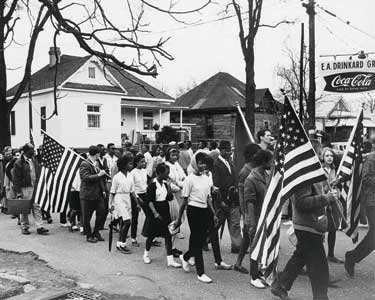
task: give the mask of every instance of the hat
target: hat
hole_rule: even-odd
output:
[[[229,141],[225,140],[221,140],[219,143],[219,147],[217,148],[222,149],[230,149],[231,151],[232,146],[231,148],[231,143]]]
[[[176,142],[175,141],[171,141],[170,143],[169,141],[169,145],[176,145]]]

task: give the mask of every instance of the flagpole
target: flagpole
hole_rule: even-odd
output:
[[[252,134],[251,133],[250,129],[243,114],[243,113],[239,104],[239,102],[236,102],[236,104],[237,110],[240,115],[245,128],[251,142],[254,143],[255,143],[255,141]]]
[[[62,143],[54,137],[52,136],[42,129],[41,130],[44,135],[47,135],[53,139],[61,145],[66,149],[74,154],[78,155],[78,154],[69,148],[63,145],[63,143]],[[81,159],[89,163],[96,169],[100,171],[101,169],[95,165],[89,160],[84,158],[84,157],[81,156]],[[105,175],[109,177],[110,178],[112,177],[106,172],[105,171]]]

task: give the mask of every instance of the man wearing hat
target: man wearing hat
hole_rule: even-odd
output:
[[[231,159],[232,151],[231,144],[229,141],[221,140],[219,146],[220,154],[214,165],[213,172],[213,183],[215,187],[219,188],[219,193],[220,193],[222,209],[224,210],[225,219],[228,223],[228,227],[231,239],[231,253],[239,253],[242,237],[241,238],[240,215],[240,209],[237,188],[236,177]]]

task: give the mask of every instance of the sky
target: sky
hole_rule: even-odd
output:
[[[198,14],[181,17],[186,22],[202,21],[208,23],[198,26],[192,26],[180,23],[162,13],[146,11],[145,16],[151,32],[141,35],[142,41],[149,43],[163,37],[170,37],[164,48],[175,58],[171,61],[161,59],[162,67],[158,67],[159,75],[156,79],[149,77],[140,77],[144,80],[174,96],[179,88],[185,89],[195,83],[200,83],[219,72],[227,72],[245,82],[245,65],[238,37],[238,24],[236,18],[232,17],[219,21],[213,21],[221,17],[234,15],[233,9],[229,6],[228,13],[224,12],[228,0],[217,0]],[[261,24],[274,24],[282,20],[295,21],[294,25],[282,25],[274,29],[260,28],[255,43],[255,79],[257,88],[269,88],[274,95],[279,94],[280,82],[276,75],[276,68],[281,65],[289,64],[285,52],[286,46],[298,54],[300,46],[300,23],[305,22],[305,43],[308,44],[308,17],[301,0],[264,0]],[[333,17],[316,7],[316,61],[322,60],[319,55],[349,54],[356,53],[363,49],[366,53],[375,51],[375,19],[371,16],[375,8],[375,0],[359,0],[355,2],[347,0],[316,0],[318,5],[334,13],[338,17]],[[27,22],[23,19],[20,29],[16,33],[17,44],[14,44],[6,50],[8,70],[8,86],[11,87],[19,81],[22,75],[28,40]],[[52,44],[52,31],[47,27],[38,40],[33,66],[33,73],[48,63],[48,50]],[[126,26],[127,17],[125,1],[113,0],[107,2],[107,13],[117,24]],[[58,44],[63,54],[84,56],[86,54],[70,36],[59,36]],[[199,6],[205,0],[180,0],[175,9],[188,9]],[[321,76],[317,72],[317,94],[322,93]],[[151,2],[166,6],[170,0],[155,0]],[[247,11],[246,1],[240,1],[243,11]],[[73,13],[78,15],[84,13],[76,9]],[[346,21],[363,32],[345,24]],[[115,51],[120,57],[124,57],[120,51]],[[369,56],[375,58],[375,54]]]

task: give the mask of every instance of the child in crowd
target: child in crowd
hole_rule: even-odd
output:
[[[183,197],[183,201],[180,207],[178,218],[175,225],[176,227],[180,226],[182,217],[187,205],[187,217],[190,229],[189,249],[184,255],[180,255],[183,267],[183,269],[188,273],[190,268],[188,262],[191,257],[195,257],[195,264],[198,278],[201,282],[208,283],[212,282],[212,279],[205,274],[202,250],[203,246],[205,243],[208,227],[209,213],[209,208],[214,215],[215,222],[217,222],[217,218],[215,214],[210,193],[212,185],[212,181],[205,173],[209,159],[207,154],[203,152],[199,152],[192,158],[196,160],[196,168],[192,174],[190,174],[184,182],[182,195]]]
[[[119,172],[113,177],[112,184],[110,192],[110,197],[109,201],[111,210],[114,214],[115,219],[118,219],[120,224],[119,239],[116,246],[117,250],[124,254],[130,254],[131,252],[129,248],[127,247],[126,242],[127,235],[131,224],[130,220],[131,220],[132,211],[131,198],[133,198],[137,203],[138,201],[137,197],[134,191],[133,177],[129,174],[133,167],[133,156],[126,155],[118,159],[117,164]]]
[[[147,176],[146,163],[144,155],[139,153],[134,157],[134,162],[135,168],[131,172],[133,179],[134,187],[134,191],[136,195],[140,200],[140,204],[144,210],[144,203],[146,202],[147,180]],[[139,211],[138,206],[136,201],[132,199],[131,205],[132,209],[131,232],[132,246],[139,247],[139,243],[137,241],[137,233],[138,219]]]
[[[166,182],[169,175],[169,167],[165,164],[159,164],[156,168],[156,178],[147,186],[147,204],[151,212],[147,217],[143,234],[147,237],[146,244],[146,248],[143,257],[144,263],[148,264],[152,262],[149,257],[149,252],[151,248],[154,237],[164,237],[165,241],[165,246],[167,254],[167,266],[178,268],[182,266],[174,260],[172,252],[172,239],[168,227],[171,222],[171,219],[169,207],[169,202],[174,198],[169,186]]]

